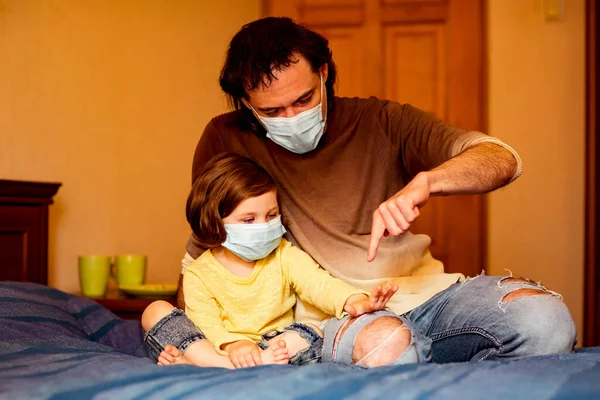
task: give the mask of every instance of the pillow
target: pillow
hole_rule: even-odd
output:
[[[33,283],[1,281],[0,286],[0,324],[4,327],[0,331],[0,341],[5,341],[28,339],[41,339],[57,341],[64,337],[84,339],[108,346],[121,352],[142,357],[148,356],[143,341],[143,331],[139,321],[122,320],[106,309],[91,299],[72,295],[50,287]]]

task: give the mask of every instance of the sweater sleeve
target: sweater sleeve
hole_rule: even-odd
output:
[[[459,154],[468,148],[480,143],[494,143],[510,151],[516,159],[518,166],[517,171],[511,180],[518,178],[522,169],[522,162],[516,151],[500,140],[480,132],[456,127],[440,119],[429,113],[407,104],[401,104],[391,101],[380,101],[380,107],[379,116],[382,127],[396,152],[400,155],[403,166],[411,178],[421,171],[431,170],[436,167]]]
[[[284,270],[287,274],[288,281],[301,299],[315,306],[323,311],[340,319],[344,314],[344,306],[348,298],[354,294],[367,293],[354,287],[339,279],[332,277],[327,271],[322,268],[306,253],[288,243],[282,253]]]
[[[221,314],[217,301],[208,289],[196,270],[192,267],[185,270],[183,283],[184,293],[186,293],[185,312],[189,319],[200,329],[207,339],[212,343],[219,354],[225,355],[228,353],[221,349],[223,345],[237,341],[244,340],[253,341],[244,335],[230,332],[225,328],[220,316]]]

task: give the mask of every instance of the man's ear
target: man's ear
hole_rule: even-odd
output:
[[[251,112],[255,117],[255,118],[259,119],[258,116],[258,114],[253,108],[249,102],[246,98],[241,98],[241,101],[246,108],[251,111]]]
[[[326,62],[321,68],[321,72],[320,70],[323,80],[324,84],[327,80],[328,76],[328,65]]]
[[[240,99],[241,101],[244,105],[244,106],[250,110],[252,110],[251,106],[250,105],[250,104],[247,99],[243,98]]]
[[[246,98],[241,98],[240,100],[248,110],[250,110],[253,115],[260,125],[266,130],[266,126],[264,124],[260,119],[257,112],[254,110],[249,102]]]

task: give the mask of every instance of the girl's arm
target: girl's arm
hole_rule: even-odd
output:
[[[348,298],[345,304],[344,309],[350,316],[355,317],[368,313],[384,309],[387,303],[396,292],[398,288],[398,286],[389,283],[383,288],[379,285],[370,296],[363,294],[354,294]]]

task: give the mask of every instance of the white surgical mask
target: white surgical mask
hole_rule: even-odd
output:
[[[266,257],[279,246],[282,236],[286,231],[281,222],[281,216],[279,216],[267,223],[257,224],[225,224],[224,226],[227,233],[227,239],[222,245],[244,261],[249,262],[258,260]]]
[[[251,109],[263,124],[267,131],[267,137],[277,144],[294,153],[301,154],[314,150],[323,134],[326,120],[322,113],[323,101],[323,81],[321,76],[321,99],[319,104],[315,107],[290,118],[280,117],[261,117],[252,107],[248,102]]]

